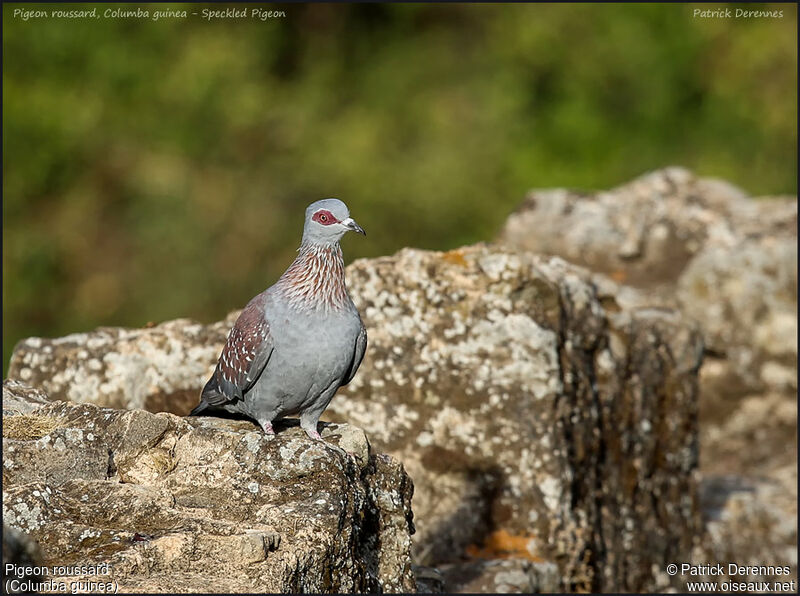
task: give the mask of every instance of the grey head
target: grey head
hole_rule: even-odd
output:
[[[347,231],[354,231],[366,235],[363,229],[351,218],[346,204],[338,199],[330,198],[317,201],[311,204],[306,210],[303,237],[303,244],[312,244],[323,245],[337,243]]]

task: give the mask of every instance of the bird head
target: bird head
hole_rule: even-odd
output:
[[[334,198],[330,198],[314,202],[306,210],[305,222],[303,236],[303,243],[324,245],[338,242],[347,231],[354,231],[366,235],[363,229],[350,217],[348,208],[344,202]]]

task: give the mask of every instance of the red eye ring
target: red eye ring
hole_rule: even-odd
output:
[[[319,210],[313,215],[312,220],[324,226],[331,225],[338,222],[337,218],[333,214],[326,210]]]

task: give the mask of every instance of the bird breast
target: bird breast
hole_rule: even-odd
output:
[[[317,362],[327,369],[336,368],[331,365],[332,361],[337,362],[341,360],[348,361],[353,350],[360,328],[360,320],[354,308],[338,311],[286,312],[277,317],[277,321],[271,321],[271,328],[275,328],[275,348],[277,352],[286,352],[301,361]]]

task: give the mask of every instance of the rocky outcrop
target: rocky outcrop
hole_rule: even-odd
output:
[[[703,343],[697,331],[668,309],[624,308],[613,291],[596,287],[587,271],[558,259],[482,245],[444,253],[405,249],[394,256],[354,262],[347,271],[350,290],[369,330],[370,344],[357,378],[330,404],[328,419],[362,426],[376,448],[402,460],[415,484],[416,557],[419,564],[459,563],[471,553],[494,557],[494,536],[508,536],[514,560],[534,562],[511,569],[512,585],[541,581],[551,589],[642,590],[658,586],[652,571],[671,561],[688,559],[698,529],[695,477],[697,461],[696,390]],[[188,321],[177,321],[142,330],[103,330],[56,340],[33,339],[20,343],[11,362],[10,376],[28,380],[56,395],[91,403],[167,409],[184,414],[192,404],[175,396],[196,395],[214,363],[229,322],[204,327]]]
[[[696,371],[701,361],[702,343],[698,333],[669,310],[622,310],[613,295],[598,293],[587,272],[562,261],[481,245],[447,253],[404,250],[392,257],[354,263],[348,272],[358,305],[370,332],[370,352],[358,376],[330,408],[337,417],[368,427],[375,440],[405,463],[419,489],[414,504],[419,520],[419,556],[424,560],[442,561],[486,543],[500,530],[512,538],[520,557],[557,562],[563,589],[640,590],[653,586],[650,568],[690,550],[696,529],[693,473],[696,463]]]
[[[213,325],[202,325],[187,319],[181,319],[142,329],[101,328],[89,333],[78,333],[55,339],[31,338],[22,341],[16,346],[9,365],[8,377],[44,390],[51,398],[118,408],[140,408],[154,412],[165,411],[185,415],[197,404],[199,391],[212,372],[227,335],[238,313],[234,313],[226,319]]]
[[[531,192],[516,212],[509,217],[498,241],[507,246],[544,254],[558,255],[639,290],[625,290],[624,298],[628,305],[675,306],[700,324],[708,354],[701,375],[702,390],[701,413],[704,453],[711,460],[726,446],[713,438],[749,396],[779,393],[794,401],[797,385],[797,198],[752,198],[723,181],[698,178],[680,167],[653,172],[619,188],[595,193],[582,193],[561,189]],[[612,283],[595,279],[599,285]]]
[[[702,476],[702,505],[708,528],[701,558],[708,562],[733,561],[751,565],[786,564],[797,566],[797,474],[797,197],[765,197],[754,199],[723,181],[699,178],[684,169],[671,168],[646,175],[611,191],[584,193],[564,189],[532,191],[506,223],[498,240],[506,246],[560,256],[601,273],[592,277],[597,286],[613,294],[628,307],[651,305],[676,307],[701,327],[707,351],[700,373],[700,457]]]
[[[583,192],[566,189],[532,190],[506,222],[499,236],[500,243],[536,253],[561,255],[573,262],[586,264],[592,271],[601,272],[634,287],[674,286],[691,261],[711,247],[736,248],[745,239],[792,237],[797,235],[797,216],[796,199],[787,197],[767,197],[754,200],[741,190],[721,180],[696,177],[685,169],[674,167],[649,173],[627,184],[607,191]]]
[[[16,382],[4,383],[3,499],[4,522],[39,541],[46,565],[110,564],[111,578],[122,592],[407,592],[415,589],[410,556],[412,521],[410,505],[413,487],[401,464],[386,455],[373,454],[363,432],[351,426],[328,424],[323,433],[326,443],[310,441],[298,427],[287,426],[275,437],[267,437],[249,421],[178,417],[171,414],[116,410],[89,404],[50,402]],[[76,577],[61,577],[66,583]]]

